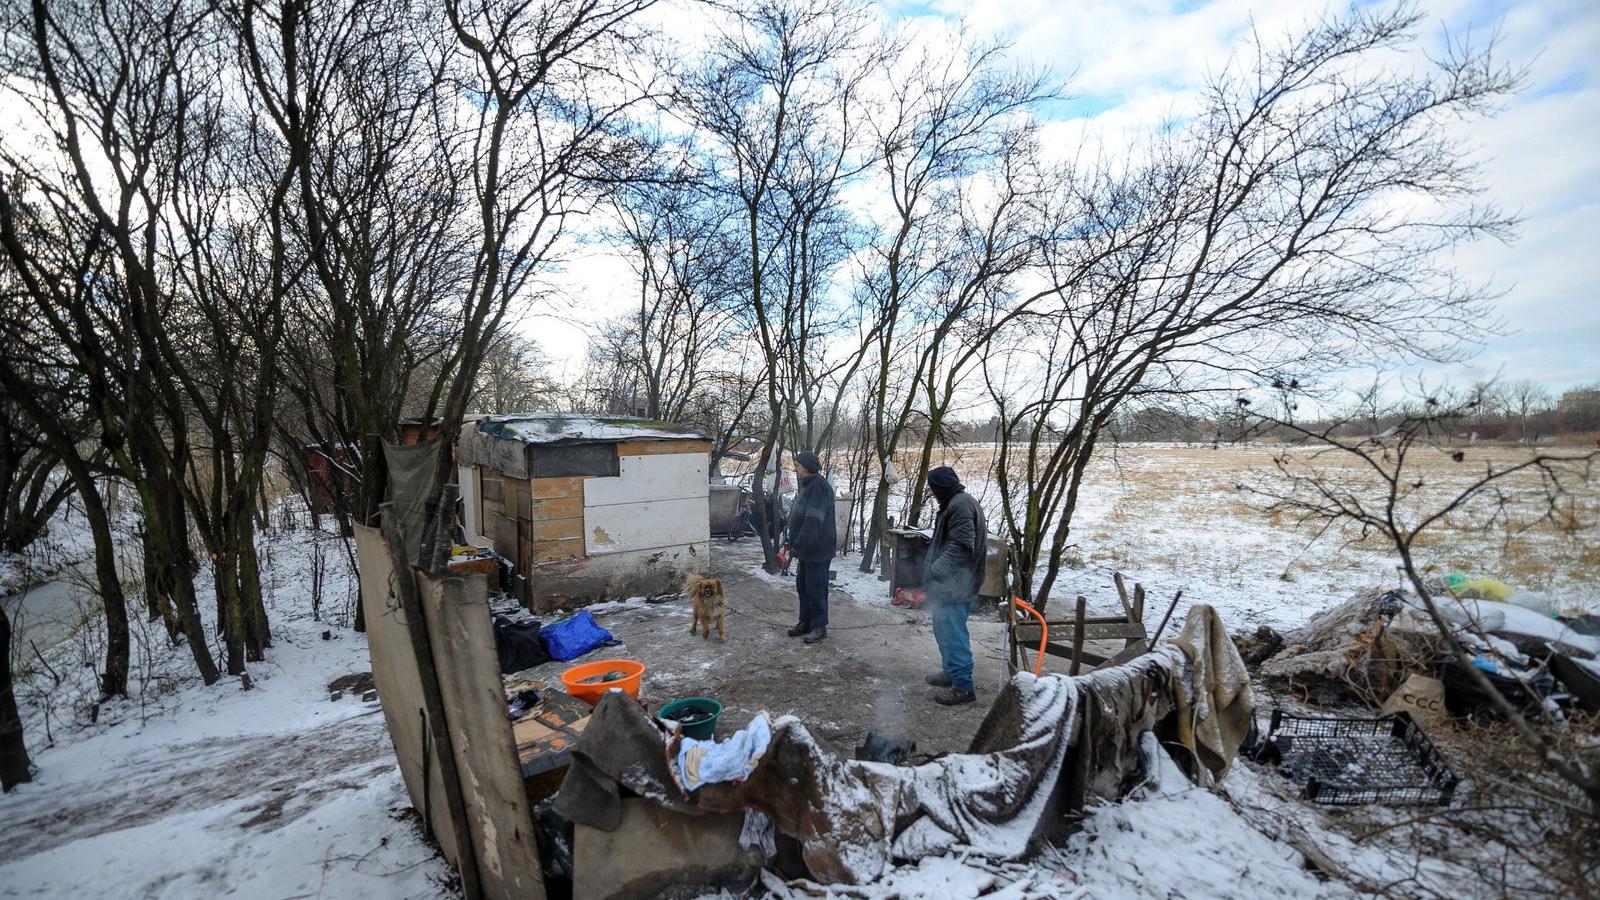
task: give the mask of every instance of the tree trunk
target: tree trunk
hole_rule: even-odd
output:
[[[149,621],[161,620],[168,633],[169,642],[176,644],[181,630],[181,624],[173,606],[169,584],[164,567],[159,563],[160,553],[152,534],[153,524],[147,519],[141,532],[143,564],[143,575],[147,617]]]
[[[236,570],[238,577],[241,602],[246,624],[244,637],[247,659],[251,661],[262,661],[265,657],[265,649],[271,645],[270,625],[265,608],[260,579],[259,562],[254,543],[254,531],[252,518],[242,515],[238,520],[239,535],[236,550],[237,555]]]
[[[226,672],[230,675],[243,675],[246,671],[245,643],[247,628],[244,603],[240,593],[236,554],[225,549],[217,553],[213,565],[214,582],[217,597],[219,630],[223,637],[226,654]]]
[[[188,520],[175,487],[163,472],[149,478],[142,493],[147,516],[146,533],[146,573],[153,572],[160,592],[167,599],[204,683],[213,685],[220,676],[209,646],[199,611],[194,578],[197,568],[189,542]],[[218,628],[223,626],[219,617]]]
[[[931,466],[932,452],[939,434],[946,408],[930,404],[929,426],[922,446],[917,469],[910,484],[911,503],[906,522],[914,527],[918,523],[926,501],[925,481]]]
[[[767,495],[767,467],[773,456],[777,433],[775,429],[769,431],[757,459],[756,469],[752,481],[752,495],[756,505],[757,529],[763,551],[765,571],[776,574],[780,568],[777,563],[777,530],[779,517],[771,514],[774,508],[781,503],[781,471],[774,485],[774,492],[770,500]]]
[[[21,720],[16,704],[12,683],[11,660],[11,626],[2,606],[0,609],[0,787],[7,791],[19,784],[31,781],[31,761],[27,752]]]
[[[99,596],[103,607],[107,630],[106,657],[101,680],[101,699],[126,695],[130,660],[130,637],[126,603],[117,567],[116,551],[107,513],[92,482],[85,473],[85,480],[79,480],[79,491],[84,501],[85,511],[93,536]]]

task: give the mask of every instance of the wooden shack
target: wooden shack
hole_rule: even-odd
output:
[[[651,420],[558,413],[534,413],[484,417],[464,425],[460,445],[461,483],[468,532],[485,537],[514,568],[520,600],[536,612],[575,606],[602,599],[646,595],[676,589],[686,574],[705,572],[709,562],[709,441],[693,431]]]

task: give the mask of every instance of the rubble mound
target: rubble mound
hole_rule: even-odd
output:
[[[1359,593],[1343,603],[1318,613],[1304,626],[1286,634],[1282,648],[1263,661],[1258,674],[1270,688],[1299,695],[1308,702],[1320,705],[1356,701],[1376,706],[1389,696],[1410,670],[1431,670],[1442,641],[1438,631],[1426,614],[1408,606],[1402,591],[1375,590]]]

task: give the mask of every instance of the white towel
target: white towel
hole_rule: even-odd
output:
[[[722,742],[689,738],[682,738],[676,761],[678,779],[686,791],[693,791],[703,784],[745,780],[759,764],[771,741],[771,727],[765,713],[760,713],[743,729]]]

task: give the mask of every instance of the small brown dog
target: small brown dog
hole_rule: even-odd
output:
[[[711,624],[715,623],[720,641],[725,642],[725,616],[726,610],[725,593],[721,582],[717,579],[691,574],[686,581],[684,587],[685,593],[693,600],[693,621],[691,625],[691,636],[703,625],[703,637],[709,639]]]

